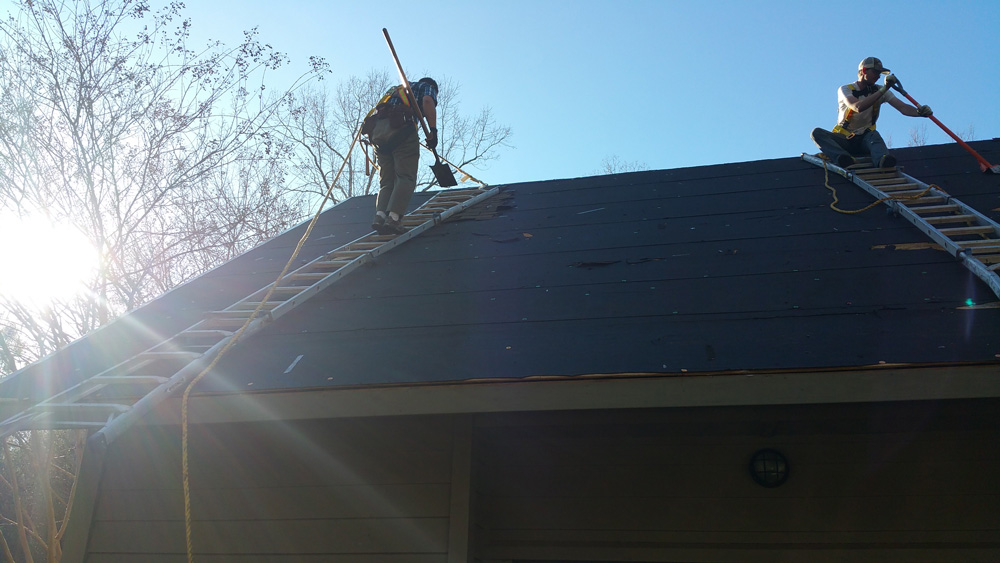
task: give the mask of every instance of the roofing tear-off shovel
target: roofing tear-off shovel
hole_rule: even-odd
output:
[[[430,133],[424,118],[423,114],[413,94],[411,86],[405,75],[393,45],[386,28],[383,28],[383,33],[393,58],[402,84],[411,102],[411,106],[417,114],[418,119],[426,137]],[[430,167],[438,183],[442,187],[452,187],[458,184],[451,169],[447,164],[442,162],[435,149],[431,149],[435,157],[435,162]]]
[[[429,165],[440,187],[451,187],[457,185],[457,181],[449,165],[441,161],[435,150],[431,149],[435,157],[435,164]]]
[[[1000,165],[992,165],[983,157],[936,118],[932,115],[928,117],[961,146],[973,155],[979,163],[982,172],[991,172],[996,174],[1000,174]],[[902,88],[901,83],[897,80],[891,87],[896,89],[912,103],[916,106],[921,107],[919,103]]]

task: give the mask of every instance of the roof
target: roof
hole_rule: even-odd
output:
[[[834,213],[822,170],[795,157],[771,160],[506,185],[499,196],[379,257],[370,267],[359,269],[234,348],[198,387],[206,393],[351,387],[624,374],[688,375],[787,370],[818,371],[882,365],[1000,365],[1000,309],[992,292],[947,253],[926,246],[927,238],[909,223],[878,208],[856,214]],[[0,397],[37,396],[122,360],[195,323],[204,312],[221,309],[273,281],[303,233],[304,224],[186,284],[0,383]],[[980,174],[975,161],[957,145],[938,145],[894,150],[909,175],[938,186],[996,220],[1000,220],[1000,176]],[[303,263],[367,233],[375,198],[359,196],[324,212],[299,259]],[[870,196],[831,173],[842,209],[858,209],[871,202]],[[971,143],[990,162],[1000,161],[1000,139]],[[413,207],[429,196],[417,194]]]

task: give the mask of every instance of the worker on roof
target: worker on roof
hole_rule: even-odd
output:
[[[369,136],[376,150],[376,156],[379,163],[380,187],[376,202],[376,213],[371,226],[380,234],[401,234],[406,231],[401,222],[416,186],[416,181],[419,159],[419,148],[418,137],[419,115],[412,106],[415,101],[427,121],[428,131],[426,142],[427,147],[433,150],[437,144],[436,113],[438,85],[432,78],[424,77],[411,85],[414,100],[407,96],[402,86],[391,87],[361,130]]]
[[[843,168],[855,164],[855,157],[870,156],[873,164],[881,168],[895,167],[896,159],[889,152],[883,139],[876,129],[880,106],[887,102],[903,114],[912,117],[928,117],[932,115],[931,108],[925,105],[914,107],[896,97],[890,89],[897,80],[877,57],[866,57],[858,66],[858,81],[842,86],[838,92],[839,111],[838,123],[831,132],[818,127],[810,134],[814,142],[828,159]],[[879,86],[877,82],[881,75],[887,75],[883,85]]]

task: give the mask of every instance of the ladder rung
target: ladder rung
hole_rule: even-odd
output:
[[[888,176],[879,174],[874,176],[868,176],[858,172],[858,176],[870,184],[876,186],[891,185],[903,183],[908,183],[907,179],[898,176],[894,174]]]
[[[330,272],[303,272],[301,273],[294,273],[286,277],[292,279],[319,280],[320,280],[330,275]]]
[[[366,251],[377,248],[382,246],[383,242],[379,241],[377,242],[360,242],[352,244],[345,250],[361,250]]]
[[[962,241],[960,246],[968,248],[988,250],[996,248],[1000,250],[1000,239],[980,239],[978,240]]]
[[[196,352],[182,351],[148,351],[137,354],[136,358],[142,360],[186,360],[190,361],[196,359],[202,355]]]
[[[935,203],[939,203],[947,201],[947,198],[943,196],[934,196],[928,195],[916,199],[904,201],[903,203],[908,206],[912,209],[914,209],[912,206]]]
[[[215,317],[211,318],[207,318],[201,322],[214,326],[219,325],[229,327],[238,327],[247,322],[247,318],[229,317]]]
[[[353,260],[325,260],[312,263],[310,267],[317,268],[333,268],[335,269],[340,268],[350,263]]]
[[[254,310],[222,310],[220,311],[212,311],[205,314],[206,318],[217,319],[235,319],[244,320],[252,315]]]
[[[993,258],[990,257],[1000,254],[1000,246],[995,246],[991,247],[975,247],[967,249],[971,254],[984,261],[989,259],[989,263],[993,263]]]
[[[897,197],[916,196],[925,192],[925,190],[919,189],[918,190],[902,191],[892,193],[893,197]],[[912,201],[919,201],[924,199],[922,196],[921,198]]]
[[[331,260],[325,262],[342,262],[342,265],[349,263],[368,253],[370,251],[337,251],[330,255]]]
[[[112,411],[121,413],[126,412],[132,408],[130,406],[117,403],[53,403],[41,402],[33,408],[46,411],[59,410],[72,410],[72,409],[84,411]]]
[[[185,341],[189,346],[195,344],[191,341],[199,341],[210,340],[216,342],[223,339],[232,336],[233,332],[229,330],[186,330],[175,337],[175,339]],[[200,342],[198,344],[204,344]]]
[[[221,324],[227,326],[239,326],[246,322],[250,317],[250,312],[239,316],[228,315],[225,311],[218,311],[207,313],[205,319],[201,322],[213,325]],[[262,318],[268,315],[270,312],[263,311],[255,318]]]
[[[931,224],[942,224],[966,222],[975,222],[979,219],[976,215],[968,214],[961,214],[957,215],[950,215],[938,217],[928,217],[923,219]]]
[[[248,315],[259,307],[261,308],[260,314],[266,313],[271,309],[279,305],[280,304],[272,301],[264,302],[263,307],[261,307],[261,301],[242,301],[231,306],[227,311],[246,311]],[[243,309],[235,309],[231,307],[243,307]]]
[[[886,192],[892,192],[902,190],[909,190],[913,188],[919,187],[919,185],[914,183],[907,183],[905,184],[900,184],[881,186],[877,186],[881,191]]]
[[[938,205],[915,207],[910,207],[911,210],[916,213],[938,213],[951,212],[959,210],[959,206],[952,204],[948,205]]]
[[[183,332],[178,335],[179,338],[189,338],[193,339],[208,338],[215,338],[222,339],[233,335],[234,333],[230,331],[220,330],[199,330],[188,330]]]
[[[275,293],[299,293],[309,288],[309,286],[280,286],[273,289]]]
[[[948,236],[957,235],[968,235],[992,233],[995,230],[991,227],[985,226],[978,226],[974,227],[967,227],[955,228],[939,229],[940,232]]]
[[[866,172],[862,170],[854,173],[873,186],[878,186],[884,184],[898,184],[902,182],[909,182],[909,180],[898,174],[884,175],[886,174],[880,174],[881,170],[874,168]],[[874,177],[876,176],[881,176],[881,178]]]
[[[87,381],[96,383],[107,382],[108,384],[125,383],[129,384],[134,383],[151,383],[160,384],[165,383],[169,379],[161,376],[143,375],[138,375],[134,376],[96,376],[92,377]]]
[[[990,265],[993,264],[1000,264],[1000,254],[996,254],[980,255],[974,253],[975,258],[984,264]]]

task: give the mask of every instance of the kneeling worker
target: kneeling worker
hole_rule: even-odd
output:
[[[888,151],[885,143],[875,126],[881,105],[887,102],[904,115],[915,117],[928,117],[933,114],[929,106],[914,107],[896,97],[890,89],[897,79],[882,64],[878,58],[868,56],[858,66],[858,81],[842,86],[838,93],[839,110],[838,121],[832,132],[819,128],[813,130],[811,137],[830,161],[843,168],[854,164],[855,157],[870,156],[874,165],[880,168],[889,168],[895,166],[896,160]],[[887,75],[882,87],[876,84],[881,74]]]

